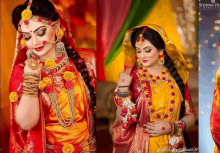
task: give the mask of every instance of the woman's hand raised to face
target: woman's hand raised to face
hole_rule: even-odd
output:
[[[164,121],[157,121],[153,122],[149,122],[146,124],[145,125],[146,130],[145,131],[150,134],[151,137],[155,137],[160,136],[166,134],[168,134],[170,131],[170,124],[168,122]]]
[[[120,92],[124,92],[128,91],[131,81],[133,77],[124,72],[121,72],[119,78],[118,83],[117,81],[118,86],[121,86],[119,88]],[[122,87],[122,86],[126,86],[127,87]]]
[[[25,63],[26,64],[24,68],[24,73],[32,73],[40,75],[43,65],[41,64],[39,59],[36,59],[30,58],[26,60]]]

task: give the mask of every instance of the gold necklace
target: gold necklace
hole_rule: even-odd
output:
[[[54,75],[56,74],[54,73],[65,64],[66,65],[68,61],[68,57],[66,53],[65,48],[63,43],[58,43],[57,46],[59,46],[56,51],[59,53],[55,53],[59,55],[56,61],[51,59],[46,60],[45,62],[45,66],[41,74],[45,74],[43,75],[43,79],[39,82],[39,88],[40,90],[44,90],[48,93],[51,100],[52,106],[55,113],[57,117],[59,122],[64,128],[69,129],[73,126],[73,121],[75,116],[74,107],[75,103],[74,94],[74,86],[73,88],[74,83],[73,83],[76,76],[74,73],[73,67],[71,66],[67,66],[65,67],[65,71],[63,77],[65,81],[65,86],[67,90],[69,99],[70,109],[70,119],[68,119],[63,116],[58,104],[55,93],[54,94],[53,88],[52,81],[50,77],[48,77],[49,72],[50,73]],[[48,64],[46,63],[48,60],[50,64]]]

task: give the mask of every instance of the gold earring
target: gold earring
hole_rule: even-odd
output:
[[[25,47],[26,45],[24,38],[22,38],[20,42],[21,45]]]
[[[56,36],[59,41],[62,37],[63,37],[64,33],[63,29],[60,28],[58,31],[57,33],[56,31]]]
[[[158,63],[159,65],[163,65],[165,63],[164,59],[165,55],[164,55],[162,50],[159,54]]]
[[[137,63],[139,66],[143,66],[142,65],[139,59],[137,59]]]

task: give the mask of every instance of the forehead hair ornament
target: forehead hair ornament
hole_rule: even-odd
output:
[[[17,26],[18,26],[18,31],[21,32],[21,26],[23,22],[28,28],[29,24],[29,20],[34,20],[32,21],[40,22],[46,25],[53,25],[57,23],[59,21],[53,21],[55,22],[44,20],[43,18],[36,16],[32,15],[31,7],[33,0],[29,0],[28,5],[27,3],[27,7],[26,9],[22,11],[21,16],[21,20],[19,22]]]
[[[136,43],[137,41],[140,45],[143,41],[144,42],[143,34],[146,30],[148,28],[145,26],[139,35],[139,38],[137,38]]]
[[[52,25],[58,24],[58,29],[56,33],[57,40],[56,40],[52,42],[49,43],[52,43],[61,42],[61,38],[63,37],[65,30],[64,28],[64,30],[60,28],[60,24],[59,20],[53,22],[49,20],[49,21],[44,19],[41,17],[32,15],[31,7],[33,0],[29,0],[28,5],[27,3],[27,7],[26,9],[22,11],[21,15],[21,19],[18,24],[17,27],[18,25],[18,32],[21,33],[21,26],[23,22],[27,27],[28,29],[29,24],[29,20],[35,21],[36,22],[40,22],[45,25],[49,25],[54,26]],[[25,46],[25,42],[23,38],[22,41],[21,45],[24,46]],[[43,42],[44,45],[48,42],[44,41]]]

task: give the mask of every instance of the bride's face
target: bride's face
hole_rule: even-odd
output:
[[[37,22],[30,20],[29,21],[29,25],[27,26],[23,23],[22,22],[21,29],[26,45],[26,46],[36,54],[41,57],[43,57],[53,50],[54,48],[55,50],[55,43],[49,43],[55,41],[55,28],[50,25],[46,25],[41,23],[42,22]],[[46,40],[46,42],[48,43],[44,44]]]
[[[158,63],[159,53],[159,52],[155,46],[151,44],[148,40],[145,39],[144,42],[143,41],[140,45],[137,41],[135,44],[136,50],[136,55],[140,62],[144,67],[149,67],[153,66]]]

